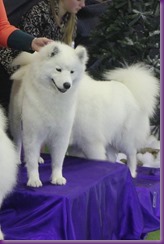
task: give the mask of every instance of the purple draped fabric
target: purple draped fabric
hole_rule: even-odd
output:
[[[150,178],[147,184],[147,178],[141,178],[148,174],[148,168],[145,175],[141,168],[137,179],[133,180],[126,165],[101,161],[88,160],[72,157],[66,157],[64,162],[63,173],[67,180],[66,186],[58,186],[50,184],[50,176],[51,172],[50,159],[49,155],[42,155],[45,159],[45,163],[39,166],[40,177],[44,186],[39,188],[26,187],[27,177],[26,167],[22,164],[20,167],[17,187],[12,194],[5,199],[0,216],[0,224],[7,240],[138,240],[142,238],[142,235],[151,229],[159,229],[159,174],[156,181],[151,174],[152,180]]]
[[[134,179],[134,183],[136,187],[137,192],[140,203],[143,216],[144,224],[143,234],[154,231],[155,230],[160,229],[160,169],[158,168],[138,167],[138,175],[136,179]]]

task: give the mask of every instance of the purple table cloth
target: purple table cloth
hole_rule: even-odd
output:
[[[159,168],[139,167],[138,168],[138,175],[136,179],[134,179],[134,182],[138,196],[140,203],[143,216],[144,225],[143,234],[154,231],[158,229],[160,229],[160,170]]]
[[[145,201],[142,197],[141,186],[137,179],[134,181],[131,177],[129,170],[126,165],[115,163],[103,162],[83,159],[72,157],[66,157],[64,162],[63,173],[67,180],[66,186],[57,186],[50,184],[49,180],[51,172],[50,159],[49,155],[42,155],[45,159],[45,163],[39,166],[40,175],[43,185],[41,188],[26,187],[27,177],[26,169],[24,165],[20,166],[18,181],[17,186],[14,191],[4,202],[0,216],[0,221],[2,229],[5,234],[5,240],[137,240],[141,239],[144,233],[149,229],[147,224],[150,219],[143,219],[149,217],[150,208],[146,209],[144,203],[149,202],[150,198]],[[150,228],[159,229],[158,211],[152,213],[151,220],[156,219]],[[149,188],[147,188],[147,195],[149,195]],[[155,206],[158,207],[157,201]],[[145,211],[143,214],[143,208]]]

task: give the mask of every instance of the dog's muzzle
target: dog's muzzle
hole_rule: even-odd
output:
[[[63,88],[59,88],[56,84],[53,78],[51,78],[52,81],[55,86],[60,92],[65,93],[71,86],[72,85],[68,82],[66,82],[63,84]]]

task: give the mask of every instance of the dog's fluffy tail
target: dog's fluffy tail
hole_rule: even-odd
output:
[[[22,52],[13,60],[12,65],[13,66],[24,66],[29,64],[34,60],[34,56],[38,55],[37,54],[36,52],[32,54],[26,52]]]
[[[37,54],[37,53],[30,54],[30,53],[25,52],[21,52],[13,61],[12,63],[12,67],[15,67],[19,66],[19,69],[14,72],[11,76],[10,78],[13,80],[21,80],[25,73],[27,65],[33,62],[34,58]]]
[[[105,78],[108,80],[113,80],[121,82],[127,86],[128,88],[133,94],[135,98],[143,111],[147,113],[149,117],[152,117],[154,112],[157,101],[157,98],[159,94],[159,81],[154,75],[152,71],[145,65],[141,63],[139,63],[127,67],[121,68],[117,68],[114,70],[110,71],[105,74]]]

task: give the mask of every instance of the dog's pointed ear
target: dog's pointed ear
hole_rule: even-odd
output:
[[[57,46],[55,46],[50,54],[50,57],[53,57],[58,54],[60,50],[59,49]]]
[[[86,48],[80,45],[76,47],[75,51],[78,57],[82,63],[86,65],[86,64],[88,60],[88,54]]]

